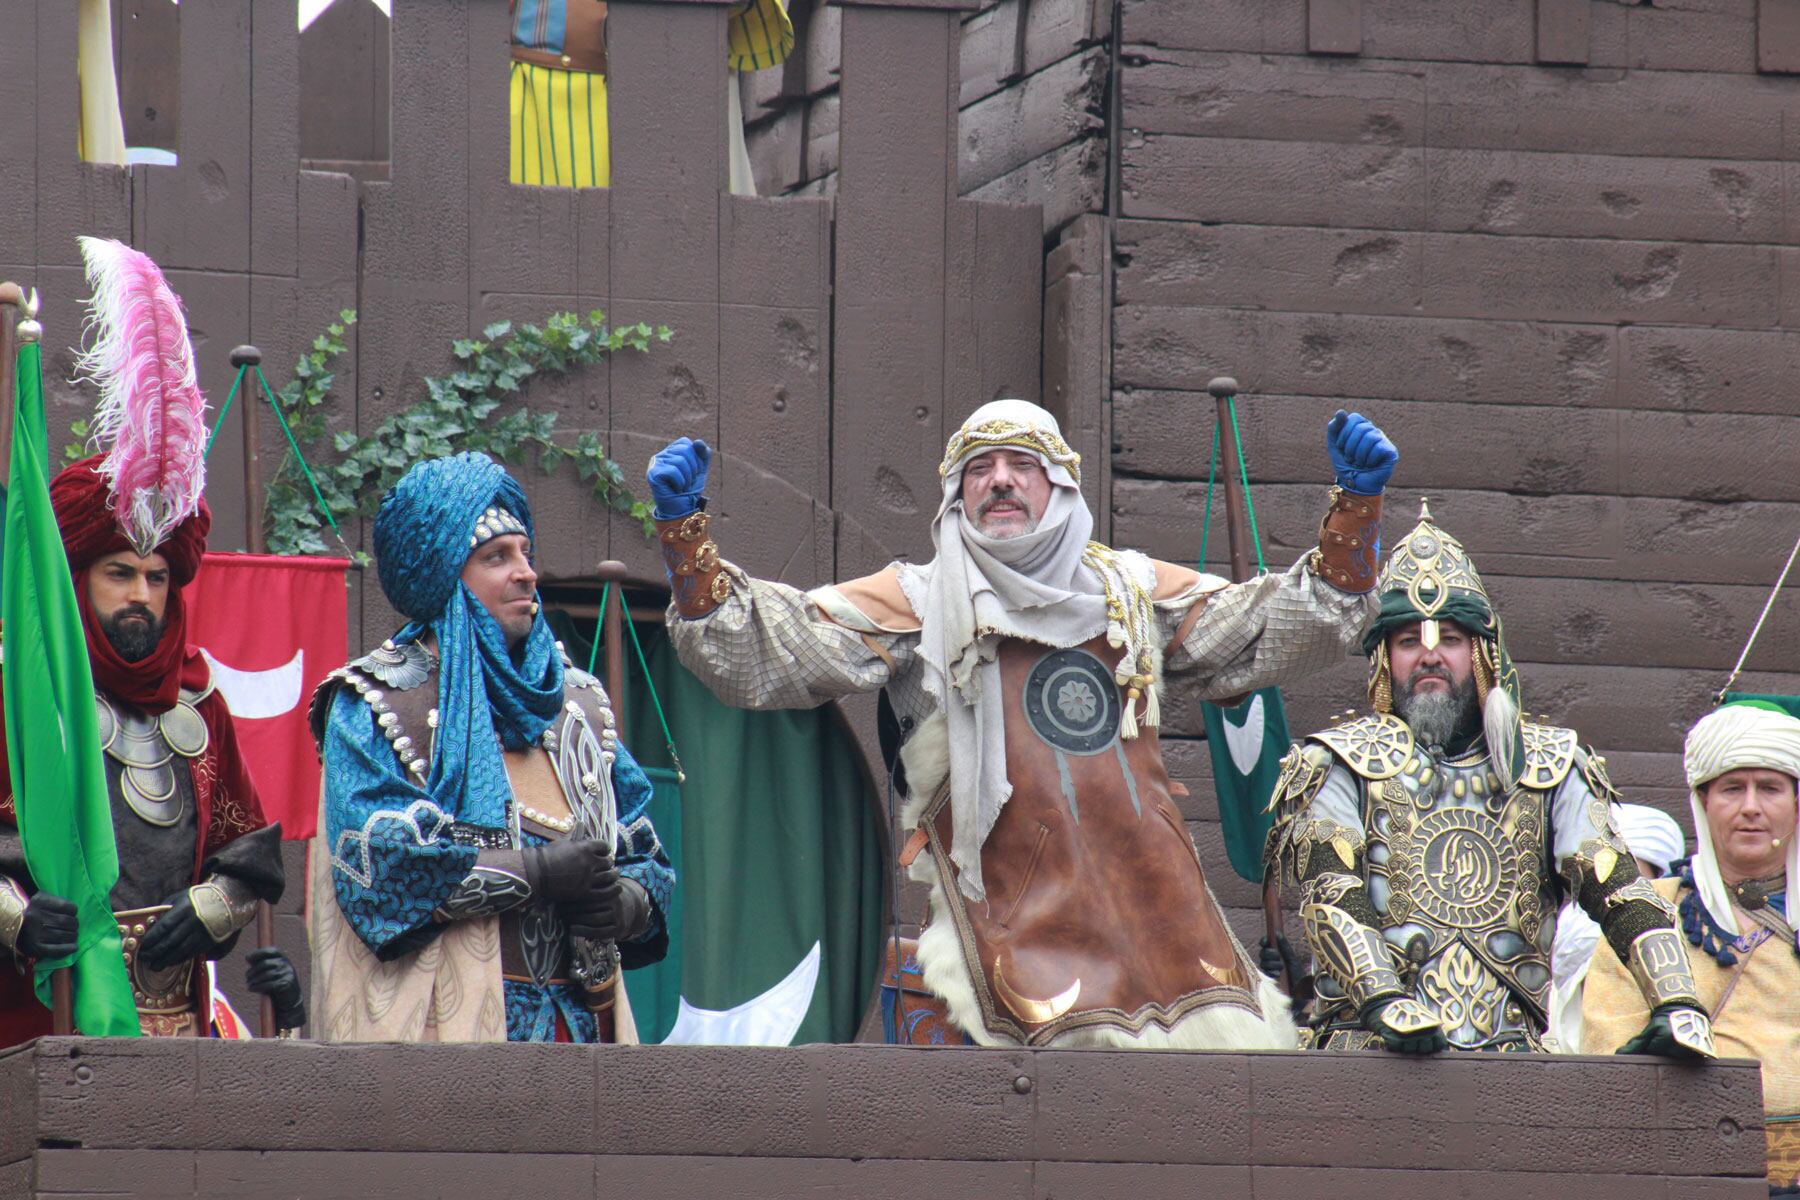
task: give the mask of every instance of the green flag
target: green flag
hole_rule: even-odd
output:
[[[669,955],[661,964],[625,974],[641,1040],[721,1044],[789,1044],[851,1041],[866,1011],[881,948],[882,870],[878,810],[847,730],[830,708],[756,713],[724,706],[680,664],[662,629],[641,629],[648,668],[688,776],[677,784],[666,753],[656,709],[630,650],[626,703],[627,744],[648,770],[656,789],[650,815],[678,873]]]
[[[1723,703],[1752,703],[1779,710],[1800,719],[1800,696],[1729,692],[1723,694]]]
[[[1250,882],[1263,881],[1263,848],[1273,817],[1267,806],[1279,776],[1280,763],[1291,742],[1279,688],[1266,688],[1252,694],[1231,709],[1208,703],[1201,705],[1220,814],[1222,834],[1233,870]]]
[[[140,1029],[109,897],[120,873],[99,738],[91,668],[67,559],[50,500],[39,346],[34,343],[20,348],[0,579],[0,628],[4,629],[5,661],[1,672],[8,756],[17,820],[28,868],[38,888],[76,903],[80,930],[77,951],[72,959],[37,963],[37,994],[48,1004],[50,972],[72,965],[75,1026],[83,1035],[138,1036]]]

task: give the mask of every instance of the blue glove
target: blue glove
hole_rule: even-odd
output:
[[[1349,492],[1361,495],[1377,495],[1383,490],[1393,473],[1399,458],[1396,447],[1375,424],[1359,414],[1338,410],[1327,426],[1327,449],[1335,474],[1337,484]]]
[[[654,516],[658,521],[685,517],[698,509],[705,488],[712,451],[704,441],[682,437],[668,444],[654,456],[645,474],[654,502]]]

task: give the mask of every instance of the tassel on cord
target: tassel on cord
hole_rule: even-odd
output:
[[[93,442],[107,452],[97,471],[108,481],[116,520],[138,554],[147,556],[198,508],[204,488],[205,400],[198,386],[190,341],[181,305],[152,259],[116,240],[82,237],[80,241],[92,294],[84,332],[91,342],[77,359],[78,374],[99,384],[101,395],[93,423]]]

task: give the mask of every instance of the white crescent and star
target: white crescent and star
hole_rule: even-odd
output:
[[[1234,725],[1228,714],[1223,719],[1225,738],[1232,762],[1241,775],[1249,776],[1253,772],[1262,756],[1265,731],[1264,696],[1257,693],[1247,707],[1243,725]]]
[[[304,679],[304,650],[299,648],[288,662],[278,667],[257,671],[244,670],[223,663],[203,646],[201,653],[211,668],[213,680],[234,718],[247,719],[279,717],[295,709],[301,702]]]

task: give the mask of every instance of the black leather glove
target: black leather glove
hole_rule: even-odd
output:
[[[1640,1054],[1682,1059],[1703,1059],[1708,1057],[1693,1047],[1683,1044],[1675,1038],[1669,1015],[1678,1010],[1699,1011],[1686,1004],[1662,1005],[1653,1011],[1645,1028],[1617,1050],[1617,1054]]]
[[[561,907],[595,893],[616,877],[610,847],[598,840],[566,838],[541,846],[523,848],[521,854],[522,866],[533,897]]]
[[[138,950],[138,958],[152,970],[161,970],[198,957],[214,945],[213,939],[195,910],[189,891],[185,889],[166,901],[171,906],[142,936]]]
[[[623,877],[614,868],[609,883],[583,900],[560,908],[560,912],[573,934],[596,941],[629,941],[641,935],[647,927],[651,907],[648,893],[636,881]]]
[[[1430,1055],[1447,1049],[1448,1042],[1441,1025],[1415,1001],[1405,997],[1386,997],[1372,1002],[1364,1008],[1359,1018],[1366,1029],[1379,1035],[1388,1051],[1411,1055]]]
[[[38,960],[58,959],[73,954],[78,946],[78,924],[76,903],[40,890],[28,901],[17,941],[17,952],[28,958]]]
[[[259,947],[248,952],[245,957],[248,968],[246,979],[248,986],[258,994],[267,996],[273,1001],[276,1024],[282,1029],[298,1029],[306,1023],[306,1008],[299,978],[288,956],[277,947]]]

